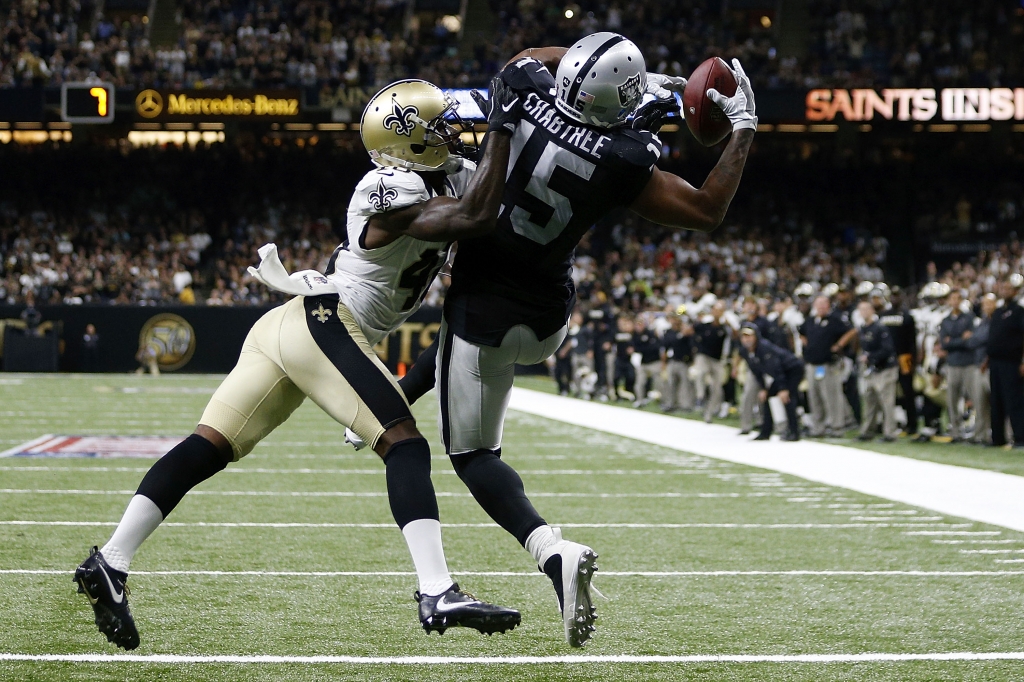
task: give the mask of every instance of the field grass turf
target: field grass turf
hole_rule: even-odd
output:
[[[937,652],[1024,652],[1024,535],[774,473],[687,454],[512,412],[507,423],[503,456],[521,472],[539,510],[553,524],[635,524],[641,527],[566,527],[565,536],[590,544],[602,555],[595,583],[610,599],[599,601],[599,633],[584,655],[933,653]],[[376,456],[344,446],[341,429],[309,402],[249,457],[200,486],[167,520],[173,524],[226,523],[385,524],[381,527],[276,527],[165,525],[147,542],[132,564],[132,605],[143,640],[137,654],[441,657],[552,656],[576,653],[565,645],[551,587],[520,546],[487,519],[450,470],[436,434],[434,405],[430,395],[415,410],[435,453],[434,476],[443,523],[479,525],[444,529],[446,549],[452,571],[516,574],[456,576],[466,590],[523,611],[522,628],[491,639],[466,630],[429,638],[417,626],[412,576],[145,575],[146,571],[336,571],[412,573],[411,561],[388,510],[382,465]],[[95,630],[87,601],[76,593],[70,575],[92,544],[103,544],[113,527],[118,518],[150,462],[145,460],[0,458],[0,604],[0,654],[120,653]],[[207,664],[16,662],[0,660],[0,680],[320,680],[332,679],[637,680],[1009,680],[1024,677],[1024,662],[700,663],[653,664],[594,663],[505,665]],[[43,434],[188,434],[218,381],[216,377],[56,376],[0,375],[0,451]],[[983,575],[744,575],[739,572],[822,571],[979,571]],[[639,576],[609,572],[698,572],[702,575]],[[53,574],[14,574],[12,569],[61,571]],[[667,528],[651,524],[707,524],[703,527]]]

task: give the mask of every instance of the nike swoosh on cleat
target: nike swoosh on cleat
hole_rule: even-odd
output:
[[[517,97],[517,99],[513,101],[506,106],[501,107],[503,111],[507,113],[508,112],[518,103],[519,99]]]
[[[98,603],[98,599],[94,598],[88,590],[85,585],[84,581],[79,581],[83,592],[87,597],[90,603],[94,605]]]
[[[99,568],[107,582],[111,592],[113,596],[114,601],[118,604],[122,603],[124,599],[124,595],[123,591],[119,593],[115,591],[114,586],[109,576],[105,570],[101,565]]]
[[[480,604],[483,603],[479,601],[467,602],[461,602],[451,603],[446,601],[445,597],[442,597],[435,605],[436,610],[442,613],[450,612],[462,606],[467,606],[475,604]]]

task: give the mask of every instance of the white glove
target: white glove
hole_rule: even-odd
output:
[[[736,93],[731,97],[727,97],[714,89],[708,89],[706,93],[709,99],[721,108],[732,124],[733,130],[750,129],[756,130],[757,126],[754,98],[749,79],[745,73],[738,59],[732,59],[733,73],[737,83]]]
[[[687,83],[687,79],[682,77],[676,77],[655,73],[648,73],[645,90],[646,93],[651,94],[660,99],[666,99],[670,98],[673,92],[682,93]]]

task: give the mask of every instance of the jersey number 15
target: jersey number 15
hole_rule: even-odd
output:
[[[589,181],[596,167],[594,163],[588,161],[550,140],[545,140],[544,131],[536,129],[536,125],[523,120],[512,139],[512,156],[515,166],[531,157],[538,158],[525,186],[514,187],[512,177],[506,191],[515,201],[508,216],[514,231],[518,234],[544,246],[556,239],[570,222],[573,216],[572,202],[586,202]]]

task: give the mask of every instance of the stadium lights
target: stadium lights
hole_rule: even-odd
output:
[[[446,15],[442,17],[441,22],[442,26],[451,33],[458,33],[461,29],[462,26],[460,17],[455,15]]]
[[[570,19],[574,17],[574,12],[572,8],[568,8],[564,10],[564,15],[566,19]]]
[[[581,7],[577,4],[573,3],[565,7],[563,15],[566,19],[573,19],[581,14]]]

